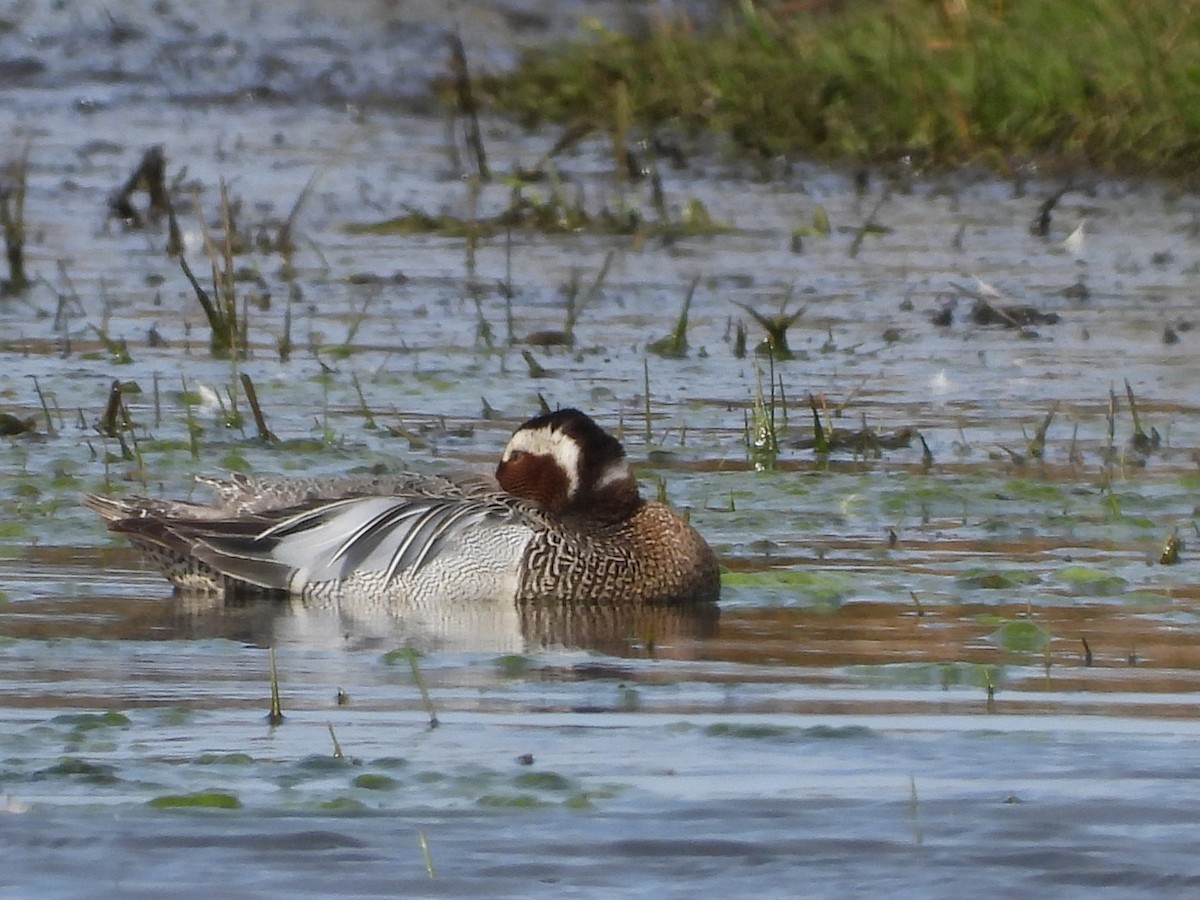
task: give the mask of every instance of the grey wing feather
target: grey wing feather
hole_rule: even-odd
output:
[[[285,568],[302,574],[305,582],[338,581],[355,572],[381,572],[389,580],[401,572],[415,572],[466,529],[524,522],[534,528],[534,521],[520,507],[483,498],[436,499],[413,497],[396,498],[375,496],[336,500],[293,514],[252,536],[223,537],[209,530],[200,540],[218,556],[242,568],[246,563]],[[207,561],[220,569],[220,560],[210,555]]]

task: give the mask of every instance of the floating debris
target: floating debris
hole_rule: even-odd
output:
[[[524,342],[530,346],[549,347],[557,346],[570,347],[574,344],[573,338],[566,330],[552,329],[547,329],[534,332],[526,336]]]
[[[983,326],[998,325],[1008,328],[1026,328],[1031,325],[1057,324],[1061,318],[1055,313],[1044,313],[1031,305],[1022,305],[996,306],[979,297],[971,308],[971,319],[975,324]]]
[[[957,300],[954,298],[942,298],[942,303],[941,308],[932,314],[930,318],[932,324],[937,327],[950,327],[953,323],[953,316],[954,312],[957,307]]]
[[[1078,302],[1087,302],[1090,298],[1090,292],[1082,278],[1081,278],[1073,284],[1063,289],[1060,293],[1064,298]]]
[[[0,412],[0,436],[11,437],[36,434],[36,417],[30,417],[22,418],[7,412]]]

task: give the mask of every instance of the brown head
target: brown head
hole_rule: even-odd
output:
[[[621,520],[633,514],[642,503],[635,478],[629,469],[620,442],[583,413],[574,409],[564,409],[530,419],[518,428],[506,446],[495,474],[502,488],[515,495],[536,502],[548,510],[566,516],[579,516],[609,522]]]

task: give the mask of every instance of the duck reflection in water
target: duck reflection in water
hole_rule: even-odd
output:
[[[634,603],[566,604],[556,601],[441,602],[436,608],[424,603],[407,608],[343,599],[336,605],[293,598],[283,602],[266,598],[224,599],[200,594],[177,597],[163,613],[163,625],[178,636],[196,639],[225,638],[263,647],[278,646],[360,649],[388,649],[403,645],[424,652],[514,654],[557,649],[596,651],[610,656],[691,659],[701,655],[700,643],[717,635],[720,615],[717,603],[651,605]]]

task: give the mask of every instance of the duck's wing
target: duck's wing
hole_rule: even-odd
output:
[[[220,513],[215,507],[184,501],[180,501],[134,496],[122,498],[115,498],[94,494],[86,494],[82,500],[82,504],[99,515],[110,524],[124,519],[148,517],[182,519],[212,517]]]
[[[445,498],[483,497],[500,491],[494,476],[476,472],[464,471],[444,474],[431,474],[407,472],[342,476],[330,478],[313,477],[265,479],[234,473],[225,478],[197,477],[197,482],[205,485],[218,495],[219,503],[215,508],[228,517],[294,508],[303,504],[371,496]]]
[[[402,574],[411,575],[459,542],[467,532],[490,530],[501,545],[511,544],[510,553],[521,547],[543,523],[538,508],[502,494],[476,497],[366,496],[327,501],[317,500],[297,507],[226,519],[204,520],[142,516],[116,520],[109,526],[145,544],[161,546],[175,555],[186,555],[227,577],[268,590],[299,592],[308,584],[343,581],[358,573],[375,576],[385,583]]]
[[[198,476],[195,480],[217,495],[216,504],[135,496],[116,498],[95,494],[86,494],[81,503],[111,523],[124,519],[143,517],[187,520],[220,521],[257,516],[324,502],[372,496],[426,499],[450,499],[485,498],[501,491],[494,477],[483,473],[465,471],[439,475],[406,472],[374,475],[358,475],[329,478],[292,478],[264,479],[235,473],[223,478]]]

